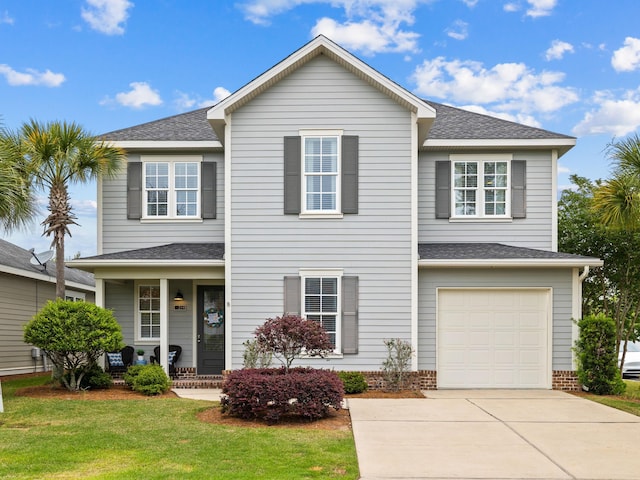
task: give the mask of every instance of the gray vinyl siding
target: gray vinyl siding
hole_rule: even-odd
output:
[[[205,153],[203,157],[205,162],[213,161],[217,163],[216,172],[216,218],[199,221],[165,221],[152,222],[127,219],[127,186],[125,169],[114,179],[103,180],[102,191],[102,200],[100,205],[102,218],[102,251],[97,253],[103,254],[162,245],[177,242],[224,242],[224,158],[222,153]],[[144,154],[135,153],[128,156],[128,162],[138,162]],[[194,152],[184,152],[185,155],[198,155]],[[180,156],[180,151],[175,154]]]
[[[135,282],[129,280],[116,283],[105,282],[105,307],[112,310],[116,319],[121,326],[123,335],[123,341],[125,345],[131,345],[136,349],[140,348],[145,351],[144,359],[149,360],[149,356],[153,354],[153,349],[159,342],[135,342],[135,335],[136,322],[135,315],[136,290]],[[180,345],[183,349],[177,367],[194,367],[193,342],[194,335],[193,328],[193,307],[185,310],[173,310],[170,304],[169,333],[169,343]],[[186,298],[192,298],[192,282],[184,280],[171,280],[169,284],[169,292],[174,293],[179,289]],[[158,282],[155,278],[149,282]]]
[[[284,276],[297,276],[300,268],[340,268],[345,276],[357,276],[359,283],[359,354],[331,360],[309,360],[306,364],[339,369],[378,369],[385,356],[384,338],[410,338],[410,283],[411,261],[410,229],[411,113],[324,56],[318,56],[234,113],[232,120],[232,166],[231,178],[232,246],[232,294],[233,318],[233,364],[227,367],[238,368],[242,366],[243,342],[252,337],[254,329],[266,319],[283,313]],[[284,137],[299,135],[299,129],[343,129],[344,135],[357,135],[359,139],[359,214],[346,214],[340,219],[312,219],[284,214],[283,195],[283,159]]]
[[[553,301],[552,309],[553,321],[553,343],[552,366],[553,370],[572,370],[572,269],[526,269],[522,268],[504,269],[472,269],[454,268],[452,269],[420,269],[419,274],[419,313],[418,336],[419,347],[418,364],[419,369],[432,370],[436,368],[436,289],[445,287],[466,288],[481,288],[502,287],[506,288],[535,287],[551,288]]]
[[[515,246],[551,250],[552,244],[553,210],[557,208],[551,180],[553,175],[551,156],[550,152],[537,152],[513,151],[513,160],[526,160],[526,218],[514,219],[510,222],[459,221],[451,222],[447,219],[437,219],[435,209],[435,161],[449,161],[448,152],[421,152],[419,156],[419,190],[418,201],[419,223],[419,242],[497,242]]]
[[[34,371],[34,362],[31,356],[31,346],[23,342],[24,327],[41,308],[45,305],[47,301],[55,299],[55,281],[51,283],[25,277],[0,273],[0,335],[0,375],[12,373],[29,373]],[[86,292],[86,301],[93,303],[94,299],[94,292]],[[37,363],[38,372],[43,369],[43,363],[41,358]],[[73,291],[80,291],[78,288]]]

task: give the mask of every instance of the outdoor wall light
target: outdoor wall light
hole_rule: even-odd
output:
[[[180,290],[178,290],[174,298],[175,301],[183,301],[184,299],[184,297]]]

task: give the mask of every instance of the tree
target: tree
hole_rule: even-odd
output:
[[[42,349],[58,371],[68,371],[69,377],[62,375],[59,380],[69,390],[79,390],[84,372],[99,359],[104,353],[121,349],[123,339],[120,326],[114,317],[111,311],[90,303],[57,299],[56,301],[49,301],[33,318],[25,327],[24,341]]]
[[[23,226],[31,220],[35,214],[34,207],[35,203],[25,170],[24,163],[16,153],[15,142],[9,140],[11,135],[4,129],[0,129],[0,225],[7,231]]]
[[[99,141],[75,123],[59,122],[42,123],[33,120],[22,125],[18,133],[4,131],[0,137],[0,142],[10,154],[9,159],[11,164],[23,166],[29,185],[39,190],[48,191],[48,217],[41,223],[44,227],[44,235],[52,237],[52,245],[56,253],[56,296],[64,299],[65,291],[64,264],[64,244],[66,235],[71,235],[69,227],[77,222],[70,203],[69,186],[76,183],[85,183],[102,176],[114,176],[125,162],[125,155],[123,151],[104,142]]]
[[[260,350],[272,352],[281,361],[288,372],[293,361],[303,354],[324,357],[334,349],[326,332],[318,322],[305,319],[297,315],[283,315],[285,316],[267,319],[265,323],[255,330],[256,341]]]

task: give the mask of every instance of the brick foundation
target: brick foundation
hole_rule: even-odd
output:
[[[412,390],[435,390],[437,386],[436,380],[438,372],[430,370],[422,370],[418,371],[407,372],[404,388]],[[364,376],[370,390],[385,390],[387,387],[383,372],[379,371],[364,371],[361,372]]]
[[[579,391],[581,390],[577,375],[575,371],[559,370],[561,371],[553,371],[552,378],[552,390],[573,391]]]

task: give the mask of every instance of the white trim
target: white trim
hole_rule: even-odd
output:
[[[410,267],[411,271],[410,311],[410,320],[411,344],[414,354],[411,361],[411,367],[414,372],[418,370],[419,347],[418,328],[419,319],[418,312],[419,304],[418,300],[419,292],[418,260],[419,226],[418,198],[419,194],[418,175],[418,149],[412,146],[417,144],[418,132],[418,127],[416,115],[412,112],[411,117],[411,146],[411,237],[410,241],[411,249],[411,262]]]
[[[146,222],[156,222],[189,221],[202,222],[202,173],[201,166],[204,160],[203,155],[141,155],[140,160],[142,164],[142,210],[141,223]],[[148,215],[148,193],[146,178],[147,173],[146,168],[148,164],[167,164],[167,175],[168,185],[166,189],[167,193],[167,215]],[[178,189],[176,185],[176,168],[178,164],[196,164],[197,168],[197,185],[195,189],[190,189],[184,188]],[[177,190],[196,191],[196,213],[193,215],[177,215]],[[150,189],[152,191],[165,189]]]
[[[557,172],[558,162],[558,152],[555,148],[551,153],[552,180],[551,191],[551,211],[552,215],[551,222],[552,231],[551,246],[551,250],[555,252],[558,250],[558,190],[557,192],[558,184]]]
[[[513,160],[514,155],[510,153],[498,153],[494,154],[488,153],[480,153],[482,154],[474,153],[462,154],[449,154],[449,158],[451,162],[470,161],[477,162],[492,161],[496,161],[509,162]]]
[[[572,309],[571,313],[572,317],[571,336],[571,346],[573,347],[579,335],[579,329],[577,323],[582,317],[582,282],[580,276],[579,268],[575,267],[572,271]],[[575,371],[577,368],[577,361],[574,349],[571,349],[572,355],[572,366]]]
[[[103,242],[104,244],[103,235],[103,201],[103,184],[102,186],[103,178],[98,176],[97,183],[97,214],[96,223],[97,245],[97,254],[99,255],[103,253]]]
[[[302,137],[307,136],[311,137],[324,136],[337,136],[339,137],[344,135],[344,130],[342,129],[329,128],[325,129],[320,129],[314,128],[316,129],[299,129],[298,135]]]
[[[344,213],[315,213],[308,212],[304,213],[300,213],[297,218],[304,219],[340,219],[344,218]]]
[[[225,115],[225,121],[226,127],[224,131],[226,147],[224,153],[224,225],[225,229],[224,234],[225,245],[224,270],[225,302],[225,369],[230,370],[234,368],[233,361],[233,329],[232,266],[232,176],[232,155],[233,147],[231,139],[232,125],[233,125],[231,115]]]
[[[488,148],[505,149],[524,148],[545,149],[558,148],[558,158],[576,145],[576,138],[553,138],[551,139],[426,139],[421,146],[425,149],[466,148]]]
[[[225,260],[201,260],[155,259],[117,259],[111,260],[107,259],[103,260],[87,259],[79,259],[68,262],[69,266],[79,269],[83,269],[105,267],[111,267],[154,266],[191,267],[214,267],[225,266]],[[228,259],[229,254],[225,251],[225,258]],[[88,289],[93,289],[93,287],[85,287]],[[54,278],[53,283],[56,283]]]
[[[55,275],[46,275],[41,273],[31,272],[17,268],[4,265],[0,265],[0,272],[25,278],[33,279],[55,284],[56,280]],[[95,287],[93,286],[71,281],[65,281],[65,288],[71,288],[91,292],[95,292]]]
[[[336,303],[337,301],[335,316],[336,316],[335,347],[333,354],[338,355],[342,355],[342,285],[343,269],[334,268],[322,269],[300,268],[299,273],[301,284],[300,293],[301,297],[300,300],[301,314],[303,317],[307,313],[305,307],[305,282],[307,278],[328,278],[337,280]],[[320,316],[324,312],[318,312]]]
[[[342,173],[341,165],[342,163],[342,137],[341,130],[299,130],[301,138],[301,153],[300,151],[301,163],[300,167],[301,175],[301,210],[300,215],[304,218],[309,218],[328,215],[331,216],[342,215],[341,203]],[[323,138],[327,138],[336,139],[336,170],[331,172],[306,172],[306,138],[318,138],[322,141]],[[335,208],[330,210],[328,209],[322,209],[322,201],[319,210],[307,209],[307,177],[335,177]]]
[[[221,142],[217,141],[164,141],[147,140],[143,141],[108,141],[114,146],[131,151],[136,149],[145,150],[151,149],[160,150],[200,149],[222,149],[223,146]]]
[[[161,358],[157,359],[165,372],[168,376],[169,372],[168,362],[169,330],[169,282],[167,278],[160,278],[160,346]]]
[[[134,282],[134,343],[142,345],[156,344],[162,339],[162,331],[163,313],[162,308],[163,290],[162,292],[163,280],[154,279],[136,279]],[[160,337],[150,337],[146,338],[141,336],[140,296],[140,286],[160,286],[160,331]],[[166,292],[164,296],[168,295],[168,286],[166,285],[167,279],[164,279]],[[165,313],[165,321],[166,319],[166,311]],[[165,303],[167,300],[165,297]]]
[[[597,259],[423,259],[418,261],[418,267],[423,268],[458,267],[462,268],[471,267],[554,267],[560,268],[575,267],[580,267],[586,265],[593,267],[602,266],[604,261]]]

